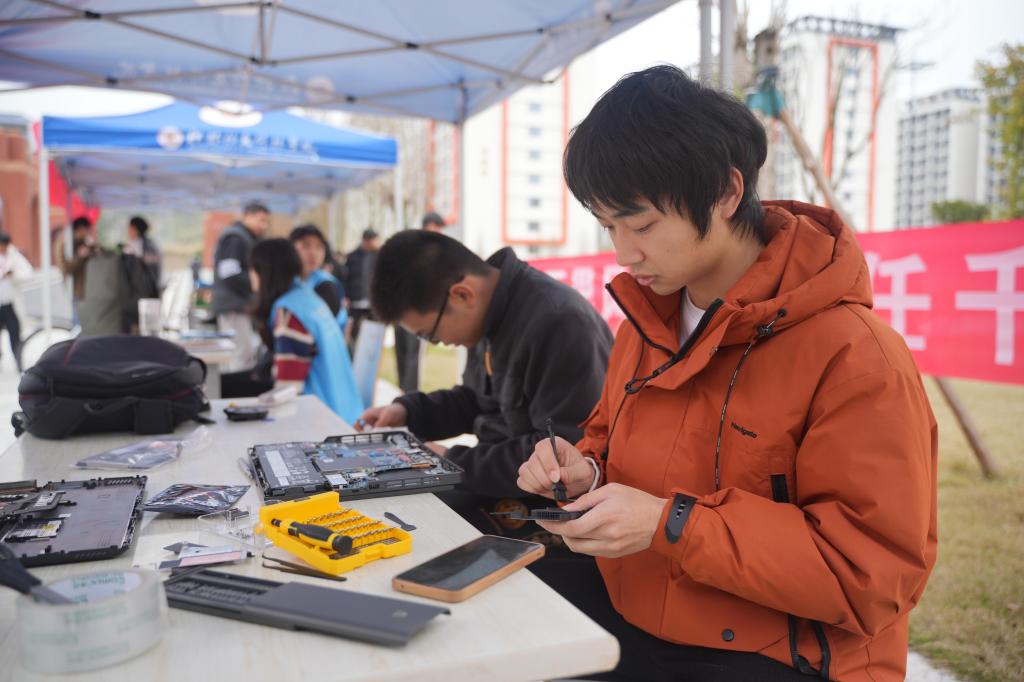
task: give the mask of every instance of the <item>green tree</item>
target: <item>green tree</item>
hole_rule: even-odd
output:
[[[977,222],[985,220],[989,217],[989,207],[982,204],[961,200],[951,200],[931,204],[931,212],[934,219],[940,224],[947,224]]]
[[[1004,63],[978,62],[977,73],[988,96],[989,112],[996,120],[996,134],[1002,145],[1002,158],[995,162],[995,168],[1006,176],[1006,185],[1002,197],[1005,203],[1005,217],[1011,218],[1024,217],[1024,44],[1011,45],[1007,44],[1003,46]]]

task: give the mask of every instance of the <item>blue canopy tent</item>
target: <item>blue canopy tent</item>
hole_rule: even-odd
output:
[[[267,113],[293,106],[346,109],[368,113],[426,117],[457,124],[527,85],[550,83],[572,59],[679,1],[673,0],[389,0],[121,0],[10,0],[0,5],[0,79],[20,83],[26,88],[79,85],[159,92],[201,105],[234,99]],[[44,239],[43,259],[49,261],[49,241]],[[41,195],[49,193],[41,179]]]
[[[0,5],[0,79],[24,83],[29,86],[80,85],[154,91],[204,105],[232,99],[265,111],[304,106],[423,117],[458,123],[525,85],[550,82],[550,72],[569,63],[573,58],[673,4],[676,0],[415,0],[185,0],[10,0]]]
[[[276,209],[292,211],[311,200],[322,200],[337,191],[362,184],[375,175],[393,167],[397,160],[397,144],[392,138],[328,126],[285,112],[226,114],[216,109],[178,103],[127,116],[83,118],[44,117],[41,128],[42,146],[55,158],[73,188],[90,202],[108,206],[167,205],[206,208],[233,207],[257,196]]]
[[[44,117],[41,126],[41,159],[52,155],[68,181],[88,202],[111,206],[167,205],[192,208],[235,208],[257,196],[274,210],[295,211],[299,206],[330,197],[334,192],[359,185],[397,163],[397,144],[393,138],[329,126],[283,112],[228,114],[218,109],[175,103],[152,110],[125,116],[81,118]],[[49,257],[42,262],[44,308],[50,303]],[[48,202],[40,202],[42,240],[48,246]],[[50,322],[44,309],[44,326],[48,328]]]

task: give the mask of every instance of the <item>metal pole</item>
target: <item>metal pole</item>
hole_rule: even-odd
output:
[[[396,232],[401,231],[405,229],[404,203],[404,191],[402,175],[402,170],[397,159],[393,172],[394,210],[395,214]]]
[[[455,162],[455,170],[458,174],[458,195],[453,198],[457,219],[457,225],[452,236],[465,243],[467,238],[466,221],[466,197],[465,188],[466,182],[465,146],[464,141],[465,121],[468,116],[468,94],[466,86],[461,86],[460,91],[460,107],[458,124],[456,128],[457,140],[457,158]]]
[[[338,222],[337,218],[338,206],[338,197],[335,192],[327,199],[327,217],[328,223],[327,230],[332,248],[336,250],[343,250],[338,240]]]
[[[49,163],[49,156],[47,150],[41,143],[39,151],[39,173],[38,194],[40,249],[40,269],[43,274],[42,291],[43,298],[42,305],[42,321],[44,333],[44,346],[49,346],[49,336],[52,324],[51,275],[52,263],[50,237]]]
[[[736,21],[736,13],[735,0],[720,0],[719,73],[719,86],[722,91],[732,93],[734,86],[734,72]]]
[[[712,17],[713,0],[699,0],[700,24],[700,47],[699,80],[704,84],[711,84],[713,76]]]
[[[73,211],[73,197],[71,189],[71,183],[69,178],[65,173],[64,177],[65,183],[68,190],[65,194],[65,223],[62,230],[63,234],[63,253],[61,256],[65,262],[69,263],[73,257],[73,236],[72,223],[74,219],[72,215]]]
[[[998,472],[992,456],[984,443],[965,406],[960,399],[950,380],[944,377],[934,377],[939,388],[955,416],[973,452],[981,467],[983,474],[986,478],[994,478]]]

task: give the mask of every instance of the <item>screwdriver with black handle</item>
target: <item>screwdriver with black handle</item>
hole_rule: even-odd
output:
[[[281,528],[290,535],[304,540],[311,544],[328,549],[332,549],[342,556],[351,552],[353,548],[353,539],[349,536],[337,533],[326,527],[310,524],[299,523],[290,519],[276,519],[271,520],[272,525]]]
[[[38,601],[54,604],[63,604],[74,603],[71,599],[41,584],[40,580],[26,570],[14,552],[5,544],[0,541],[0,585],[6,586],[33,597]]]

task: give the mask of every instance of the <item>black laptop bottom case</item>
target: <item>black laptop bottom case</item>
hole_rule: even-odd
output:
[[[437,615],[451,612],[446,608],[296,582],[285,583],[242,576],[207,569],[198,571],[186,570],[172,575],[164,584],[170,606],[253,623],[286,629],[311,631],[378,644],[394,646],[404,645]]]

